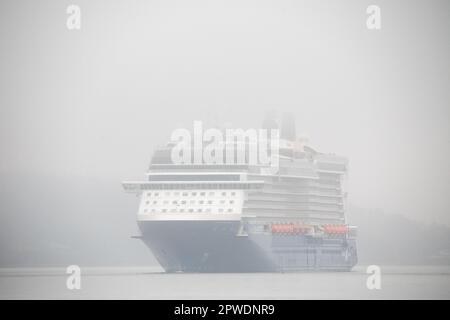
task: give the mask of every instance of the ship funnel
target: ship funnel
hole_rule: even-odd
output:
[[[296,139],[296,132],[294,115],[291,113],[284,113],[282,117],[281,129],[280,134],[280,138],[283,139],[290,141],[295,141]]]
[[[276,118],[276,113],[273,111],[271,111],[266,113],[262,126],[262,129],[265,129],[269,131],[272,129],[279,129],[279,127]]]

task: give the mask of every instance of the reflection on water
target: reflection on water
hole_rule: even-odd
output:
[[[18,268],[0,269],[0,299],[7,299],[450,299],[450,266],[381,266],[381,290],[368,290],[366,284],[368,275],[365,267],[358,266],[352,272],[332,273],[284,273],[220,274],[166,274],[158,267],[82,267],[81,290],[67,290],[66,285],[67,275],[64,268]]]

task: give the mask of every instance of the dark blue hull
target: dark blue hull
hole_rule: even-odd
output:
[[[339,271],[348,271],[356,264],[357,260],[355,240],[343,237],[334,237],[318,238],[300,234],[282,235],[268,232],[252,231],[254,227],[249,227],[243,232],[240,221],[138,221],[142,235],[142,239],[151,250],[166,272],[276,272],[330,270]]]

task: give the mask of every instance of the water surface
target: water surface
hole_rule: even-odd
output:
[[[157,267],[81,267],[81,290],[69,290],[66,286],[67,275],[64,268],[16,268],[0,269],[0,299],[7,299],[450,299],[450,267],[422,266],[381,266],[381,290],[369,290],[366,285],[367,278],[366,267],[358,266],[351,272],[307,273],[259,273],[237,274],[165,274]]]

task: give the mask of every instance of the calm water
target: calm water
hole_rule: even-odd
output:
[[[381,290],[368,290],[366,286],[367,275],[366,268],[361,266],[348,273],[300,273],[272,274],[266,273],[244,274],[163,274],[159,268],[82,268],[81,290],[67,290],[66,285],[67,276],[63,268],[4,269],[0,269],[0,299],[7,299],[318,299],[450,299],[450,267],[421,267],[382,266]]]

